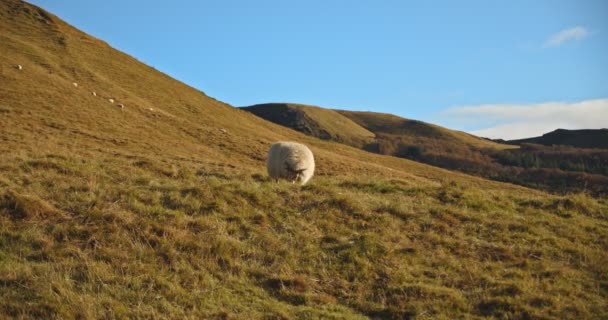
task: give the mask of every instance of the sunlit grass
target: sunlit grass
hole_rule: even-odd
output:
[[[164,314],[173,317],[324,317],[353,318],[361,316],[394,318],[421,317],[507,316],[512,317],[594,317],[605,313],[606,254],[606,203],[583,195],[537,197],[468,187],[456,181],[438,186],[420,186],[401,179],[379,180],[365,177],[317,178],[305,187],[273,182],[261,175],[226,175],[184,163],[176,163],[173,175],[158,167],[121,159],[89,159],[54,155],[13,160],[2,171],[5,178],[10,173],[2,192],[0,240],[0,282],[2,286],[0,309],[5,315],[31,317],[158,317]]]
[[[272,124],[213,99],[149,67],[24,2],[5,0],[0,1],[0,68],[0,318],[67,319],[162,318],[183,319],[364,319],[420,319],[495,318],[520,319],[607,318],[608,258],[608,201],[581,194],[558,196],[460,174],[393,157],[379,156],[336,143],[321,141]],[[265,173],[265,154],[270,143],[279,140],[296,140],[308,144],[315,154],[316,175],[306,187],[269,180]],[[113,96],[126,106],[123,111],[100,97]],[[22,72],[10,66],[24,64]],[[70,84],[79,81],[78,91]]]

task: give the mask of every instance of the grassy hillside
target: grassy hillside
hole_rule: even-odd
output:
[[[341,110],[335,110],[313,106],[289,103],[268,103],[241,108],[264,119],[315,137],[326,140],[332,140],[360,148],[372,145],[379,140],[373,138],[381,136],[385,140],[388,136],[398,139],[406,139],[411,142],[425,140],[428,146],[434,145],[440,149],[444,149],[449,145],[459,145],[471,147],[498,150],[517,148],[511,145],[497,143],[462,132],[415,120],[405,119],[394,115],[374,112],[360,112]]]
[[[585,130],[575,130],[557,129],[557,130],[541,135],[543,136],[524,139],[507,141],[507,143],[518,145],[524,143],[530,143],[550,146],[555,145],[564,145],[582,148],[595,148],[608,149],[608,129],[601,129],[593,130],[589,129]]]
[[[326,109],[301,105],[275,104],[268,104],[245,108],[260,117],[318,138],[328,139],[344,143],[376,153],[395,156],[505,182],[509,182],[562,194],[582,191],[597,196],[608,196],[608,155],[604,152],[579,148],[546,146],[518,143],[522,146],[498,143],[462,132],[448,129],[428,123],[403,118],[389,114]],[[560,134],[559,137],[570,137],[559,141],[601,146],[601,130],[581,130],[576,134]],[[354,122],[348,126],[337,126],[330,122],[313,121],[306,113],[314,113],[330,119],[336,119],[336,113]],[[358,133],[362,129],[376,135],[373,139],[363,140],[350,132]],[[542,137],[543,141],[557,141],[555,134],[548,134]],[[328,130],[333,130],[333,135],[327,134]],[[342,140],[341,136],[351,138]]]
[[[274,124],[213,99],[75,29],[45,11],[17,0],[0,0],[0,167],[0,318],[64,319],[79,318],[265,319],[534,318],[608,318],[608,201],[580,195],[561,197],[508,184],[489,181],[398,158],[367,153],[338,143],[319,140]],[[308,144],[315,154],[318,170],[310,185],[303,187],[269,181],[264,171],[265,151],[275,140],[296,140]]]
[[[331,140],[343,143],[360,148],[372,142],[375,134],[361,126],[334,110],[312,106],[298,104],[278,103],[270,103],[268,104],[262,104],[241,108],[264,119],[324,140]]]
[[[452,143],[464,144],[479,148],[495,149],[500,150],[514,148],[511,146],[492,142],[460,131],[452,130],[435,125],[415,120],[405,119],[394,115],[381,113],[369,112],[359,112],[342,110],[338,110],[339,113],[353,120],[374,133],[379,133],[435,139],[439,141],[448,141]]]

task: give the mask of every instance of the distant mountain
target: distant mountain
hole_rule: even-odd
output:
[[[390,155],[413,160],[445,168],[471,173],[487,175],[492,169],[485,165],[479,165],[492,162],[491,158],[481,151],[490,150],[494,151],[517,148],[517,146],[501,144],[458,131],[452,130],[428,123],[404,118],[390,114],[371,112],[359,112],[343,110],[337,110],[307,105],[287,103],[267,103],[241,108],[260,117],[270,121],[321,139],[336,141],[379,154]]]
[[[584,190],[593,194],[608,194],[608,153],[601,149],[588,149],[604,147],[608,140],[605,136],[607,130],[558,130],[541,137],[514,141],[492,140],[428,123],[383,113],[336,110],[306,105],[285,103],[268,103],[242,108],[267,120],[318,138],[339,142],[376,153],[410,159],[435,166],[493,179],[534,187],[561,193]],[[557,144],[572,144],[577,146],[554,146]]]
[[[333,110],[319,107],[299,104],[285,103],[267,103],[241,108],[262,118],[275,123],[324,140],[331,140],[343,143],[360,148],[373,141],[375,134],[359,125],[352,120]]]
[[[531,143],[545,145],[549,146],[554,145],[566,145],[581,148],[597,148],[608,149],[608,129],[604,128],[605,129],[594,129],[572,130],[560,129],[541,135],[543,136],[530,138],[506,141],[506,143],[519,145],[523,143]]]
[[[394,155],[401,155],[407,147],[416,146],[430,150],[443,151],[452,150],[454,146],[496,149],[504,149],[513,148],[513,146],[497,143],[462,132],[449,129],[420,121],[403,118],[390,114],[371,112],[359,112],[343,110],[336,110],[314,106],[290,103],[268,103],[241,108],[264,119],[321,139],[339,142],[378,153]]]
[[[421,121],[403,118],[395,115],[383,113],[369,112],[362,112],[342,110],[336,110],[341,114],[351,119],[363,127],[378,135],[379,134],[398,136],[402,138],[407,137],[411,139],[419,138],[432,139],[436,143],[442,144],[446,143],[453,144],[455,143],[473,147],[493,149],[509,149],[513,147],[507,145],[494,142],[463,132],[449,129],[436,125]]]

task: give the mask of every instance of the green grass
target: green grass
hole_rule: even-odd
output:
[[[543,318],[608,318],[608,202],[579,194],[562,197],[452,172],[393,157],[376,155],[331,142],[321,141],[275,125],[213,99],[70,27],[55,17],[46,20],[32,5],[9,0],[0,2],[1,60],[0,113],[0,318],[85,319],[113,318],[232,319],[365,319]],[[317,164],[316,177],[305,187],[270,181],[265,174],[265,152],[275,140],[298,140],[312,147]],[[94,90],[126,104],[124,112],[89,93]],[[19,63],[25,67],[21,72],[10,66]],[[73,80],[81,83],[77,90],[71,86]]]
[[[172,171],[122,158],[96,157],[92,159],[56,154],[4,159],[2,187],[0,241],[0,312],[8,316],[66,318],[136,317],[297,318],[415,317],[420,318],[488,316],[515,318],[600,318],[606,316],[608,203],[582,195],[568,197],[538,196],[472,188],[457,182],[426,186],[399,179],[378,180],[367,177],[318,177],[305,187],[273,182],[259,174],[230,176],[185,162],[177,162]]]

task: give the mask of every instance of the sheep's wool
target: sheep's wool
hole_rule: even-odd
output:
[[[315,165],[313,153],[306,145],[294,142],[287,142],[281,141],[273,144],[268,152],[267,167],[268,173],[270,177],[276,180],[281,179],[285,179],[294,183],[297,182],[303,185],[307,183],[312,177],[314,173]]]

